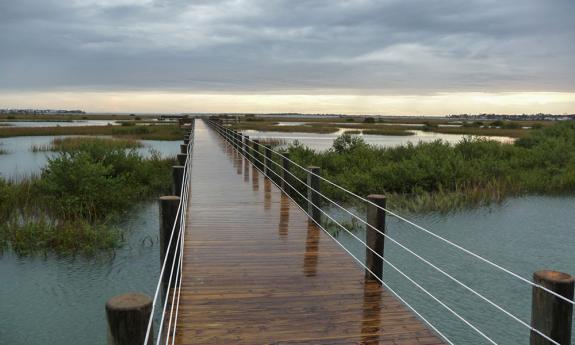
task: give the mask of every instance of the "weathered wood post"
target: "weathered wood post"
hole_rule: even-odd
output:
[[[188,145],[189,143],[189,138],[184,138],[184,140],[183,140],[185,145]]]
[[[308,166],[307,183],[308,213],[311,217],[312,220],[321,225],[320,197],[320,181],[319,176],[321,171],[320,167],[312,166]]]
[[[291,191],[290,192],[290,187],[289,183],[290,179],[291,181],[289,173],[290,168],[289,153],[284,153],[282,156],[282,164],[281,179],[280,184],[281,188],[285,193],[285,194],[289,196]]]
[[[175,195],[170,196],[164,196],[160,197],[160,227],[159,231],[160,247],[160,262],[162,266],[165,258],[166,262],[166,267],[162,279],[164,288],[166,288],[168,284],[174,256],[178,251],[176,247],[177,241],[177,236],[180,230],[177,225],[174,229],[174,225],[177,221],[176,217],[178,214],[178,209],[181,198]],[[170,238],[172,235],[172,230],[174,230],[172,241],[169,252],[168,251],[168,246],[170,242]]]
[[[255,139],[257,140],[253,140],[252,152],[253,158],[253,164],[258,167],[261,167],[260,163],[257,161],[259,160],[261,161],[260,157],[259,144],[259,140]]]
[[[140,345],[144,344],[149,320],[151,316],[152,306],[152,300],[148,295],[140,293],[128,293],[110,298],[106,303],[105,307],[108,327],[108,345]],[[147,345],[153,344],[153,337],[149,337]]]
[[[235,135],[234,140],[235,138],[235,146],[236,150],[240,150],[241,135],[238,131],[234,131]]]
[[[183,181],[184,173],[184,166],[172,166],[173,172],[172,176],[173,178],[173,195],[181,196],[181,190]]]
[[[249,144],[249,136],[245,135],[243,135],[243,151],[245,156],[248,156]]]
[[[385,221],[386,215],[385,211],[371,204],[368,204],[367,211],[367,223],[373,227],[366,226],[366,265],[367,269],[365,273],[366,278],[371,279],[375,279],[376,277],[382,280],[383,278],[383,269],[384,243],[385,238],[381,233],[386,233],[385,230]],[[386,198],[384,195],[372,194],[367,197],[369,201],[382,208],[386,208]],[[382,284],[378,279],[378,283]],[[375,254],[378,253],[381,257]],[[381,232],[374,230],[374,228]]]
[[[180,153],[186,154],[187,152],[188,145],[184,144],[181,144],[180,147]]]
[[[532,289],[532,307],[531,326],[555,341],[562,345],[571,345],[571,339],[573,305],[535,286]],[[534,273],[533,278],[533,282],[546,288],[570,300],[573,300],[575,277],[565,273],[555,271],[543,270]],[[553,343],[531,330],[530,339],[530,345],[549,345]]]
[[[265,156],[264,163],[264,175],[268,177],[271,181],[273,177],[272,175],[271,177],[272,171],[271,173],[272,165],[272,150],[271,145],[264,145],[264,152]]]
[[[187,154],[179,153],[178,155],[177,153],[177,157],[178,163],[182,166],[186,165],[185,164],[186,158],[187,158]]]

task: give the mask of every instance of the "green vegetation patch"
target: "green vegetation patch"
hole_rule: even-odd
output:
[[[102,249],[113,249],[121,244],[121,235],[115,225],[119,218],[143,200],[169,192],[171,181],[171,167],[176,161],[172,158],[162,158],[158,153],[152,153],[150,157],[144,157],[137,152],[135,148],[125,148],[133,144],[125,146],[102,144],[108,141],[94,140],[96,138],[72,138],[71,142],[63,140],[56,155],[50,158],[40,175],[19,181],[7,181],[0,178],[0,248],[10,247],[18,253],[27,254],[42,251],[61,253],[80,253],[90,254]]]
[[[241,130],[253,130],[264,131],[283,132],[316,133],[330,133],[337,132],[338,128],[335,126],[330,126],[322,124],[304,125],[294,125],[278,126],[277,122],[261,121],[255,121],[245,121],[237,123],[232,124],[230,128]]]
[[[66,137],[62,138],[54,138],[49,145],[33,145],[30,150],[34,152],[59,151],[63,152],[86,151],[92,147],[106,150],[111,149],[130,149],[143,147],[143,144],[139,141],[135,139],[109,138],[89,137]]]
[[[322,175],[335,183],[360,195],[366,195],[375,193],[387,195],[392,208],[410,211],[448,211],[460,208],[482,205],[503,200],[507,197],[529,194],[559,194],[575,192],[575,121],[535,130],[512,145],[488,140],[469,137],[454,145],[439,140],[429,143],[410,144],[393,148],[383,148],[366,144],[361,138],[345,134],[336,139],[331,150],[323,152],[316,152],[301,145],[292,145],[287,148],[291,158],[303,166],[314,165],[322,166]],[[352,201],[348,194],[328,184],[321,185],[329,197],[341,201]],[[304,174],[294,169],[304,181]],[[300,186],[301,192],[305,192],[305,186]]]
[[[0,137],[34,136],[69,135],[83,135],[102,136],[107,135],[134,139],[153,140],[180,140],[185,132],[177,125],[149,125],[127,126],[117,126],[107,125],[105,126],[80,126],[58,127],[28,127],[0,128]]]
[[[414,133],[410,131],[402,129],[386,128],[376,128],[374,129],[367,129],[363,130],[363,134],[368,135],[377,135],[396,136],[409,136],[414,135]]]

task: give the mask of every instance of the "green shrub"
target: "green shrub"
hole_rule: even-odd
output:
[[[121,236],[117,229],[109,224],[141,201],[169,191],[171,184],[171,167],[175,162],[174,158],[165,159],[153,151],[148,159],[143,157],[133,148],[127,149],[133,142],[127,141],[122,145],[111,145],[101,138],[70,138],[74,140],[58,146],[61,150],[50,159],[39,177],[33,177],[16,182],[10,182],[0,178],[0,249],[10,246],[16,253],[25,254],[40,250],[60,253],[75,252],[91,253],[103,249],[111,249],[120,244]]]
[[[446,211],[453,209],[503,200],[507,196],[539,193],[550,194],[575,192],[575,122],[558,124],[535,131],[520,139],[513,145],[469,137],[454,145],[439,141],[429,143],[411,144],[393,148],[384,148],[365,144],[360,138],[343,135],[336,139],[331,151],[317,152],[298,146],[290,146],[287,150],[292,158],[302,166],[315,165],[322,167],[322,174],[332,181],[360,195],[381,193],[389,196],[391,205],[415,211],[437,210]],[[326,194],[337,200],[349,200],[351,196],[325,183]],[[305,193],[305,186],[301,186],[301,191]]]
[[[521,124],[513,121],[505,121],[501,127],[505,129],[520,129],[522,128]]]

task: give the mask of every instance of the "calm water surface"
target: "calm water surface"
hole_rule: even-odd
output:
[[[94,258],[45,256],[19,257],[8,251],[0,254],[0,344],[89,344],[106,344],[106,330],[104,304],[107,299],[115,295],[131,291],[143,292],[153,296],[160,268],[158,238],[158,203],[146,202],[128,215],[120,227],[125,230],[125,245],[117,251]],[[51,153],[34,153],[30,151],[31,146],[50,143],[54,136],[40,137],[20,137],[0,139],[1,147],[10,153],[0,156],[0,175],[8,177],[19,177],[40,172]],[[153,141],[143,140],[145,147],[138,150],[147,155],[153,149],[165,156],[178,154],[180,141]]]
[[[52,345],[81,343],[89,345],[104,344],[106,333],[104,303],[110,297],[130,290],[152,294],[159,274],[158,221],[158,205],[150,201],[129,215],[122,226],[126,231],[126,244],[114,253],[91,259],[49,256],[18,257],[7,251],[0,255],[0,344]],[[419,224],[528,278],[538,269],[555,269],[575,274],[575,212],[575,198],[527,197],[512,199],[502,204],[443,215],[434,214],[409,216]],[[452,248],[409,225],[388,216],[387,222],[389,235],[529,323],[531,290],[529,286]],[[384,251],[387,259],[500,344],[527,344],[529,332],[517,323],[427,266],[388,240]],[[384,272],[386,282],[457,344],[482,344],[487,343],[386,264]],[[0,171],[5,174],[38,172],[46,160],[45,154],[29,152],[29,145],[47,143],[54,137],[1,138],[4,148],[12,153],[0,156]],[[337,233],[337,239],[363,261],[364,255],[363,246],[344,231]],[[179,142],[144,141],[164,154],[176,154],[179,150]],[[301,138],[308,137],[302,134],[272,133]],[[329,210],[336,218],[347,219],[341,213]],[[357,236],[364,239],[364,232],[361,228],[356,231]],[[328,141],[323,139],[309,139],[313,143]]]
[[[289,143],[297,140],[301,143],[313,149],[320,150],[328,150],[332,145],[334,140],[344,132],[354,130],[350,128],[340,128],[337,132],[328,134],[304,133],[291,133],[249,130],[241,131],[252,139],[275,138],[282,139]],[[457,143],[463,139],[466,135],[450,134],[446,134],[413,130],[414,135],[410,136],[360,135],[368,144],[376,145],[384,147],[394,147],[404,145],[411,143],[416,144],[420,142],[431,142],[440,139],[450,143]],[[508,137],[484,137],[489,139],[507,143],[512,143],[515,139]]]
[[[62,127],[88,126],[97,126],[114,125],[118,125],[117,121],[109,120],[76,120],[72,121],[0,121],[0,125],[6,125],[10,127],[53,127],[57,126]]]
[[[0,345],[55,345],[72,344],[99,345],[106,344],[106,326],[104,305],[107,300],[115,295],[133,291],[140,292],[153,296],[160,268],[158,237],[158,206],[155,201],[143,205],[135,212],[129,215],[126,221],[121,225],[126,231],[126,244],[115,252],[95,258],[42,256],[36,257],[18,257],[7,251],[0,255]]]
[[[39,173],[46,163],[49,157],[55,154],[50,152],[32,152],[31,149],[34,145],[38,146],[47,145],[55,138],[63,136],[33,136],[29,137],[18,137],[4,138],[0,139],[0,148],[8,152],[0,155],[0,177],[18,179],[32,174]],[[179,141],[168,141],[140,140],[145,146],[137,150],[144,155],[149,155],[153,150],[158,152],[164,156],[175,155],[179,152]]]
[[[543,269],[551,269],[575,274],[575,197],[525,197],[512,199],[502,204],[446,214],[412,215],[408,218],[442,236],[531,280],[533,272]],[[395,218],[387,217],[388,235],[528,323],[530,319],[531,291],[530,286],[466,254]],[[462,316],[500,344],[529,344],[529,330],[435,270],[387,239],[385,246],[385,256],[392,264],[412,278]],[[487,344],[487,342],[445,309],[416,287],[387,263],[384,267],[384,280],[429,320],[457,344]],[[336,236],[339,242],[349,249],[361,260],[365,259],[365,248],[348,233],[342,230]],[[328,212],[337,218],[350,221],[351,217],[333,209]],[[360,228],[353,234],[365,240],[365,230]]]

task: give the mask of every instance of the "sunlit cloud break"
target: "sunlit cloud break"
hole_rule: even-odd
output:
[[[0,104],[30,108],[44,107],[77,109],[82,107],[91,112],[117,112],[216,113],[223,112],[246,113],[276,113],[280,112],[360,114],[403,115],[433,115],[475,113],[495,113],[512,114],[548,112],[559,114],[570,113],[575,103],[575,93],[536,92],[532,93],[444,93],[429,95],[399,95],[391,96],[369,95],[316,95],[294,94],[285,95],[255,94],[213,94],[169,93],[145,91],[136,92],[78,92],[18,93],[0,94]]]

